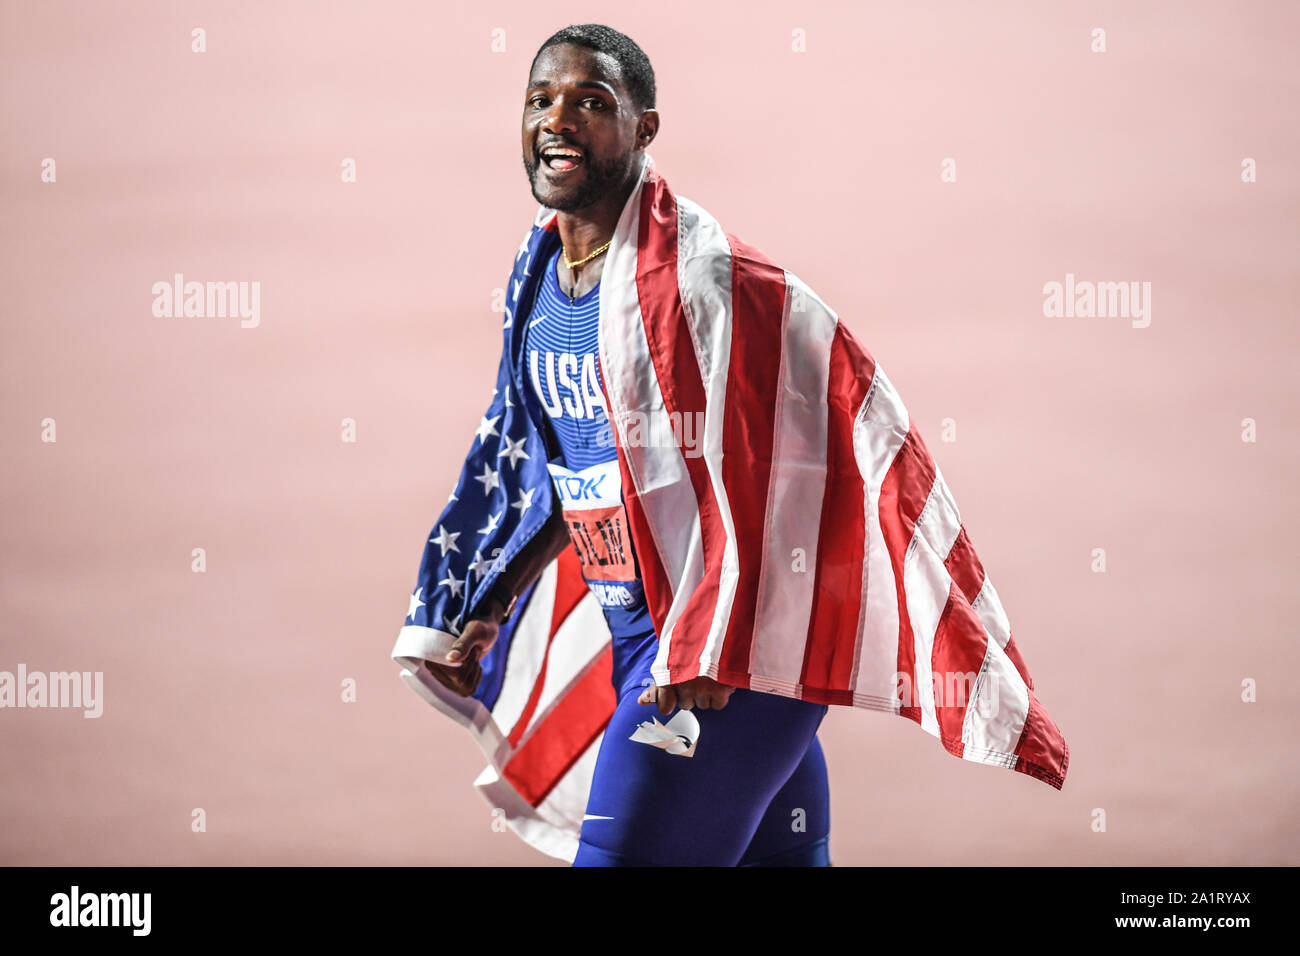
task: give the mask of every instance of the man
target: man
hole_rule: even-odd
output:
[[[497,388],[455,492],[433,532],[395,655],[425,697],[475,730],[494,764],[480,784],[530,842],[554,848],[538,831],[584,802],[578,844],[559,851],[578,865],[828,865],[829,804],[825,763],[816,733],[830,703],[887,709],[917,721],[960,757],[1022,770],[1059,788],[1069,756],[1063,738],[1037,701],[999,605],[939,474],[882,371],[809,288],[721,229],[698,205],[672,195],[645,151],[659,131],[653,71],[637,44],[607,27],[590,24],[563,29],[543,43],[530,69],[521,128],[524,166],[542,211],[515,259]],[[560,630],[567,613],[594,600],[603,622],[598,641]],[[939,693],[953,667],[971,679],[959,704]],[[583,602],[564,589],[566,560],[588,590]],[[535,636],[520,638],[526,614]]]

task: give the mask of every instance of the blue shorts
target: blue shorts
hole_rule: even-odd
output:
[[[653,682],[649,672],[659,645],[654,632],[635,638],[614,638],[614,679],[619,701],[600,746],[575,866],[661,865],[728,866],[828,866],[829,798],[825,760],[816,733],[828,707],[766,693],[737,688],[723,710],[693,710],[701,728],[694,756],[687,758],[629,739],[641,721],[669,721],[655,706],[636,702],[644,687]]]

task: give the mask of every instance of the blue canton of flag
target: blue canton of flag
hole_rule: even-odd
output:
[[[501,359],[492,399],[479,424],[456,486],[428,538],[405,622],[406,627],[428,627],[457,636],[483,596],[490,591],[499,574],[547,521],[552,511],[553,490],[540,426],[541,418],[530,390],[519,387],[523,377],[521,338],[513,318],[526,314],[537,291],[541,268],[531,272],[533,264],[543,264],[559,237],[535,224],[519,246],[508,285]]]

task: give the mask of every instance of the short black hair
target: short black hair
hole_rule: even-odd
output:
[[[538,58],[547,48],[561,44],[571,44],[607,54],[619,62],[623,82],[639,110],[655,109],[656,91],[654,72],[647,56],[633,40],[624,34],[601,24],[569,25],[556,32],[540,46],[530,66],[530,73]]]

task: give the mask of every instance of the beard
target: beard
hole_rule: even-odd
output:
[[[541,160],[531,161],[525,157],[524,164],[534,199],[540,204],[559,211],[572,212],[588,207],[615,191],[627,180],[632,166],[634,154],[625,157],[593,162],[587,156],[583,162],[585,169],[580,186],[575,188],[553,187],[549,199],[538,187],[549,185],[540,181]]]

